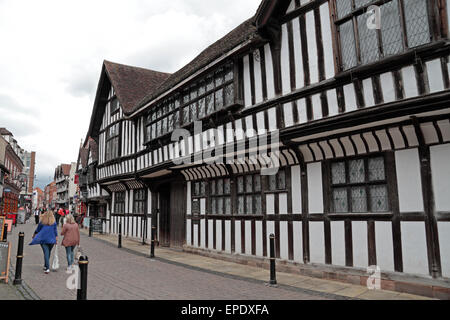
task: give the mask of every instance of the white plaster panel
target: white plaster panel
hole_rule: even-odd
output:
[[[225,223],[225,251],[229,253],[231,253],[231,222],[230,220],[226,220]]]
[[[293,221],[293,239],[294,261],[303,263],[303,251],[302,226],[302,222],[297,221]]]
[[[243,68],[244,88],[244,98],[245,106],[247,107],[252,105],[251,85],[250,74],[249,56],[247,54],[243,59]]]
[[[205,228],[206,224],[204,219],[203,219],[201,220],[200,221],[200,237],[201,235],[200,244],[201,248],[206,248],[206,235]]]
[[[199,225],[195,224],[193,226],[194,239],[193,243],[194,247],[199,247],[198,230],[198,226]]]
[[[352,221],[352,235],[353,257],[353,265],[356,267],[361,267],[363,268],[368,266],[368,248],[367,221]]]
[[[351,84],[346,85],[343,87],[345,100],[345,110],[346,112],[350,112],[356,110],[357,110],[357,105],[355,91],[353,83],[349,83]]]
[[[335,89],[333,89],[327,91],[327,97],[329,116],[334,116],[339,114],[339,109],[338,105],[337,94]]]
[[[418,96],[418,92],[416,76],[415,71],[413,66],[409,66],[407,67],[406,67],[401,70],[402,74],[403,85],[405,96],[405,98],[410,98]]]
[[[264,47],[265,57],[266,80],[267,88],[267,98],[270,99],[274,97],[275,97],[274,77],[271,51],[270,46],[270,44],[266,44]]]
[[[214,229],[213,225],[214,221],[212,220],[208,220],[208,247],[209,249],[213,249],[214,245]]]
[[[330,223],[331,231],[331,236],[332,258],[332,265],[338,265],[345,266],[345,227],[343,221],[334,221]]]
[[[216,220],[216,250],[218,251],[222,251],[222,221],[220,220]]]
[[[424,222],[401,222],[402,255],[403,257],[403,272],[407,273],[427,275],[429,274],[428,266],[427,245],[426,241],[425,224]]]
[[[239,254],[240,253],[242,253],[241,246],[241,221],[235,221],[235,252]]]
[[[450,222],[438,222],[438,227],[439,241],[441,260],[442,273],[443,277],[450,278]]]
[[[263,255],[263,236],[262,221],[256,221],[255,227],[256,237],[256,255],[262,257]]]
[[[284,113],[284,119],[285,127],[289,127],[294,125],[292,109],[292,103],[287,103],[283,105]]]
[[[384,101],[384,103],[387,103],[395,101],[396,97],[395,93],[395,89],[394,85],[393,76],[391,72],[386,72],[388,73],[381,74],[380,77],[380,82],[381,84]]]
[[[322,177],[322,169],[320,161],[315,163],[311,163],[307,165],[308,185],[308,191],[309,213],[323,213],[323,200]]]
[[[381,268],[381,272],[388,271],[394,271],[393,243],[392,230],[392,222],[385,222],[375,221],[376,247],[377,265]]]
[[[419,157],[417,149],[408,149],[408,150],[395,151],[396,168],[398,184],[399,202],[401,212],[420,212],[424,210],[422,192]]]
[[[327,79],[332,78],[335,74],[334,63],[334,59],[332,39],[332,31],[330,21],[330,12],[328,2],[326,2],[319,7],[320,13],[321,27],[323,50],[324,57],[325,77]]]
[[[315,120],[317,120],[322,118],[322,106],[320,96],[320,94],[317,94],[312,96],[312,100],[313,118]]]
[[[309,242],[310,248],[310,262],[315,263],[325,263],[325,251],[324,230],[324,226],[323,222],[309,222],[309,231],[310,235],[309,239],[310,243]]]
[[[286,221],[280,221],[280,233],[279,237],[280,241],[280,257],[283,259],[287,260],[289,259],[288,246],[288,222]]]
[[[365,105],[365,107],[370,107],[375,105],[375,102],[373,90],[372,80],[373,79],[369,78],[362,81],[364,97]]]
[[[306,13],[305,17],[306,27],[307,42],[308,52],[308,56],[310,75],[310,83],[313,84],[319,82],[318,61],[317,46],[316,42],[315,21],[314,12],[315,11],[311,10]]]
[[[295,65],[296,87],[300,88],[304,87],[304,76],[303,59],[301,45],[301,38],[300,33],[299,18],[292,19],[293,33],[294,54],[295,60]]]
[[[297,214],[302,213],[301,201],[302,197],[301,192],[301,172],[300,167],[301,166],[297,165],[291,167],[291,174],[292,194],[293,192],[292,199],[292,209],[294,214]]]
[[[289,93],[291,91],[290,72],[289,49],[288,38],[287,25],[286,23],[281,26],[282,31],[281,50],[281,71],[282,93],[285,94]]]
[[[288,206],[287,193],[281,193],[277,196],[279,196],[279,213],[280,215],[284,215],[288,214]]]
[[[261,64],[259,56],[259,49],[258,51],[257,49],[256,54],[253,54],[254,64],[254,70],[255,90],[255,103],[260,103],[263,101],[262,82]]]
[[[432,177],[434,197],[436,209],[438,211],[450,211],[450,144],[440,145],[430,147],[431,167]]]
[[[252,251],[252,234],[251,221],[245,221],[245,254],[251,255]]]
[[[275,195],[273,194],[266,194],[266,213],[269,215],[275,214]]]
[[[445,88],[443,79],[441,63],[440,59],[436,59],[431,61],[426,62],[427,71],[430,91],[430,93],[432,93],[444,90]]]

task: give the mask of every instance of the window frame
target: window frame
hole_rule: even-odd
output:
[[[332,16],[332,29],[335,30],[334,40],[336,44],[337,66],[339,72],[345,72],[361,66],[382,61],[387,58],[413,50],[425,45],[429,44],[436,39],[436,35],[433,26],[430,10],[430,4],[426,1],[427,18],[429,29],[429,41],[423,44],[413,47],[409,47],[406,20],[405,5],[404,0],[398,0],[398,7],[400,18],[400,23],[402,43],[403,48],[398,53],[385,55],[383,46],[382,33],[381,29],[376,30],[377,34],[377,38],[378,58],[368,62],[364,62],[361,53],[361,45],[358,26],[358,17],[366,14],[368,8],[373,5],[380,6],[396,0],[373,0],[368,3],[357,8],[355,8],[355,0],[350,0],[352,8],[350,12],[342,17],[339,17],[338,11],[337,0],[334,0]],[[354,41],[355,57],[355,65],[351,67],[345,68],[343,58],[340,30],[340,26],[341,26],[349,21],[352,21],[352,25]]]
[[[126,191],[118,191],[120,192],[115,192],[114,197],[114,214],[125,214],[125,209],[126,195]],[[121,196],[119,199],[118,195],[122,195]],[[120,208],[119,209],[119,210],[116,209]],[[123,194],[123,199],[122,197]],[[121,209],[123,210],[120,210]]]
[[[142,189],[134,189],[133,192],[133,213],[136,214],[141,215],[145,215],[147,210],[147,193],[145,188],[140,188]],[[138,212],[137,210],[137,206],[140,204],[142,207],[142,212]],[[136,196],[141,195],[143,196],[139,198]],[[142,191],[142,195],[141,193]]]
[[[121,151],[122,153],[121,146],[122,126],[122,122],[116,122],[108,126],[105,130],[105,162],[108,162],[121,157]],[[111,158],[109,158],[108,150],[109,151],[110,151],[108,146],[110,142],[115,139],[117,139],[117,156],[111,156]],[[118,126],[118,130],[117,134],[111,137],[109,136],[109,132],[112,127],[115,127],[113,126]]]
[[[218,177],[209,180],[207,185],[208,199],[208,203],[207,214],[213,216],[231,216],[236,214],[233,211],[234,206],[233,205],[233,187],[234,183],[233,182],[233,178],[228,176],[221,176],[223,177]],[[222,188],[223,190],[221,194],[218,194],[217,191],[214,194],[212,191],[212,182],[214,181],[217,190],[217,181],[222,180]],[[216,200],[216,211],[217,212],[213,213],[213,200],[220,199],[222,202],[222,213],[218,213],[218,203]],[[226,213],[226,208],[225,204],[228,197],[230,200],[230,213]],[[229,180],[230,186],[229,193],[225,193],[225,180]]]
[[[114,94],[109,100],[108,102],[110,111],[110,115],[112,116],[118,113],[120,109],[120,102],[116,94]],[[117,105],[115,109],[114,110],[112,109],[113,103],[113,101],[117,101]]]
[[[329,205],[328,212],[334,215],[348,215],[367,214],[372,215],[387,214],[391,214],[393,210],[393,205],[392,200],[394,199],[390,196],[392,179],[388,174],[388,158],[386,154],[382,153],[375,153],[373,154],[369,154],[362,156],[357,156],[335,159],[328,161],[327,172],[328,176],[323,178],[328,180],[324,182],[328,185],[328,201]],[[387,210],[385,211],[373,211],[370,190],[372,186],[385,186],[387,194],[386,202]],[[353,211],[352,196],[352,188],[356,187],[364,187],[366,194],[366,206],[367,210],[365,212]],[[357,161],[362,159],[364,162],[365,177],[364,182],[358,182],[354,183],[350,182],[350,176],[349,163],[352,161]],[[370,181],[369,176],[369,159],[383,158],[384,172],[384,179],[380,180]],[[343,189],[346,188],[347,198],[347,212],[336,212],[334,202],[334,189]],[[333,164],[343,162],[345,166],[345,174],[346,182],[344,183],[333,184],[332,169]]]
[[[263,206],[264,192],[268,190],[264,190],[263,183],[264,176],[262,176],[258,173],[246,173],[248,174],[240,175],[236,176],[236,215],[255,216],[263,216]],[[261,201],[260,206],[261,212],[256,213],[255,209],[256,199],[259,195]],[[239,213],[239,197],[243,197],[244,203],[243,202],[244,209],[244,213]],[[247,190],[247,178],[252,176],[252,190],[250,191]],[[249,196],[252,200],[252,208],[251,213],[247,212],[248,207],[247,206],[247,202]],[[260,189],[259,191],[255,189],[255,176],[259,176],[260,181],[259,183]],[[241,193],[239,190],[239,184],[238,179],[242,177],[243,179],[243,190]]]
[[[180,89],[171,97],[158,104],[145,115],[145,144],[157,140],[169,134],[178,128],[182,128],[190,125],[195,121],[204,119],[220,111],[235,105],[238,89],[235,85],[235,80],[238,76],[235,72],[235,61],[229,61],[208,74],[185,86]],[[232,98],[232,103],[228,105],[225,104],[226,98],[226,88],[231,85],[233,89]],[[214,109],[208,114],[207,105],[207,97],[212,95]],[[216,106],[216,93],[220,91],[222,94],[222,106],[218,109]],[[169,126],[169,117],[178,114],[177,122],[175,122],[173,126]],[[201,116],[198,103],[204,98],[203,113]],[[189,115],[188,121],[184,121],[185,108],[188,108]],[[163,133],[159,129],[163,122],[166,122],[166,129]],[[212,78],[213,87],[208,90],[208,80]],[[220,74],[221,83],[217,85],[216,74]],[[191,106],[195,112],[195,118],[191,114]],[[231,74],[231,79],[226,80],[227,74]],[[200,84],[203,88],[203,92],[199,93]]]

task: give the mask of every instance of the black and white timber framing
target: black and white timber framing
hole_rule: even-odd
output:
[[[103,69],[90,126],[84,148],[95,146],[98,150],[95,159],[95,180],[87,182],[88,198],[104,204],[105,232],[117,233],[121,221],[125,236],[149,240],[152,225],[156,226],[159,244],[165,246],[186,247],[266,258],[268,254],[269,234],[275,233],[277,258],[298,263],[312,263],[365,269],[369,265],[378,265],[383,272],[397,272],[436,278],[450,279],[450,82],[449,1],[405,0],[375,1],[342,0],[288,1],[264,0],[253,18],[226,36],[237,39],[233,32],[248,32],[247,36],[224,51],[211,53],[220,41],[201,54],[202,64],[195,60],[180,72],[170,75],[148,91],[131,107],[124,108],[117,82]],[[279,149],[268,155],[279,159],[280,174],[273,178],[259,174],[265,162],[253,155],[250,149],[252,138],[276,132],[280,140]],[[400,19],[387,31],[382,28],[375,37],[363,37],[364,30],[357,26],[369,5],[379,5],[386,14],[398,11]],[[205,164],[197,162],[181,165],[173,160],[192,158],[218,146],[235,160],[227,163]],[[171,141],[170,132],[179,126],[193,132],[192,122],[202,118],[202,133],[178,142]],[[344,26],[352,23],[354,65],[348,68],[347,37]],[[391,44],[369,43],[373,39],[387,39],[388,33],[399,42],[396,54],[388,54]],[[380,52],[378,57],[366,62],[367,47]],[[410,26],[418,18],[424,25],[418,32]],[[86,172],[92,163],[79,166],[79,173]],[[420,45],[412,45],[421,36]],[[243,31],[242,26],[252,29]]]

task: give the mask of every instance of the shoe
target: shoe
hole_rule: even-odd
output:
[[[44,274],[49,274],[50,272],[49,268],[48,270],[47,268],[44,272],[46,273]]]
[[[67,267],[66,272],[67,274],[71,274],[73,269],[72,266],[68,266],[70,267]]]

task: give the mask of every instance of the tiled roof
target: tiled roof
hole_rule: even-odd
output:
[[[111,62],[105,60],[104,63],[107,74],[115,90],[117,96],[122,106],[123,110],[126,114],[132,111],[134,106],[143,99],[146,94],[152,92],[164,82],[171,74],[146,69],[142,68],[129,66]]]
[[[13,135],[10,131],[5,128],[0,128],[0,135],[11,135],[11,136]]]
[[[91,152],[91,156],[93,161],[98,161],[98,148],[97,143],[93,138],[89,137],[89,148]]]
[[[201,69],[232,49],[248,40],[259,40],[261,39],[257,33],[257,30],[254,24],[254,18],[250,18],[223,37],[208,47],[189,63],[181,69],[173,74],[160,86],[155,90],[148,92],[144,99],[131,110],[127,109],[127,115],[137,110],[142,107],[147,103],[163,93]]]
[[[64,176],[68,176],[70,175],[71,165],[69,164],[61,164],[61,167],[62,173]]]

